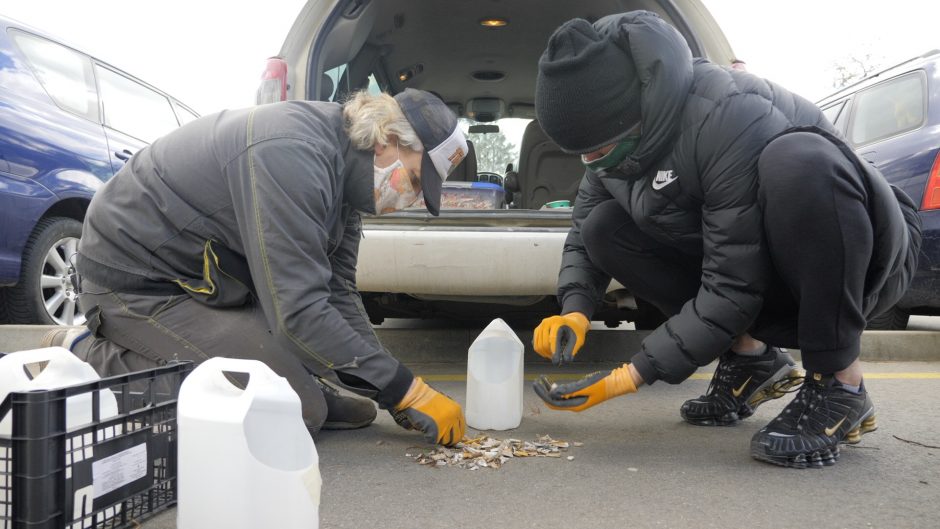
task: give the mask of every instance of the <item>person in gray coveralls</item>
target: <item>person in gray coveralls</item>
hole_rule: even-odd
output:
[[[410,88],[395,96],[359,93],[345,103],[290,101],[208,115],[180,128],[138,152],[119,173],[96,193],[87,214],[76,263],[82,282],[81,302],[90,334],[65,344],[105,376],[144,369],[176,360],[200,361],[216,356],[261,360],[286,379],[301,398],[303,418],[309,430],[362,428],[375,420],[375,406],[367,400],[342,396],[321,380],[370,398],[405,427],[423,431],[427,440],[452,446],[464,436],[464,412],[456,402],[430,388],[384,349],[371,328],[356,287],[356,268],[361,229],[360,213],[382,214],[406,208],[423,196],[428,212],[438,215],[442,183],[467,154],[467,144],[454,115],[435,95]]]

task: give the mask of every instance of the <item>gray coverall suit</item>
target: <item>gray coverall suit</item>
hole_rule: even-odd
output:
[[[382,347],[372,330],[354,281],[362,222],[358,211],[373,212],[373,152],[355,150],[344,130],[341,106],[331,103],[292,101],[208,115],[168,134],[134,155],[125,167],[96,193],[87,214],[76,264],[82,280],[81,304],[95,339],[81,341],[75,349],[104,376],[144,369],[178,359],[199,362],[213,356],[259,359],[288,380],[301,399],[305,422],[312,432],[318,431],[326,416],[325,400],[311,373],[376,401],[386,410],[401,401],[414,376]]]

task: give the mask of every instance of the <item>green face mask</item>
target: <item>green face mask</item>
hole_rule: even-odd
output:
[[[589,169],[596,172],[602,172],[608,170],[617,166],[636,150],[640,139],[640,135],[632,135],[626,137],[619,142],[606,154],[598,158],[591,161],[586,161],[583,154],[581,158],[583,164]]]

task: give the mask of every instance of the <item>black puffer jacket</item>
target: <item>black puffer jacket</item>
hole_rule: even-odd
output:
[[[659,241],[692,256],[702,256],[702,285],[696,297],[648,337],[633,361],[648,383],[658,378],[676,384],[729,348],[735,336],[745,333],[762,308],[762,293],[772,270],[763,239],[761,214],[757,202],[757,161],[762,150],[772,138],[791,128],[813,126],[834,133],[833,128],[814,104],[772,83],[745,72],[723,68],[702,59],[693,59],[684,38],[653,13],[636,12],[606,17],[595,23],[596,30],[630,51],[641,81],[642,140],[636,152],[613,173],[601,178],[589,170],[582,180],[574,208],[573,227],[567,239],[559,279],[559,296],[564,312],[579,311],[592,314],[611,279],[591,263],[581,239],[580,226],[596,204],[615,198],[643,231]],[[874,204],[898,209],[894,196],[873,200]],[[658,174],[663,182],[678,177],[667,186],[653,185]],[[891,193],[885,184],[875,190]],[[875,170],[865,174],[881,178]]]

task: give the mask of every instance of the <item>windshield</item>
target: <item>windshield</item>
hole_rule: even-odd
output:
[[[465,118],[460,118],[461,127],[467,138],[473,144],[476,155],[478,173],[489,172],[505,175],[508,165],[512,163],[513,169],[518,169],[521,141],[525,128],[531,120],[519,118],[506,118],[484,124]],[[474,125],[498,126],[498,132],[475,133],[468,130]]]

